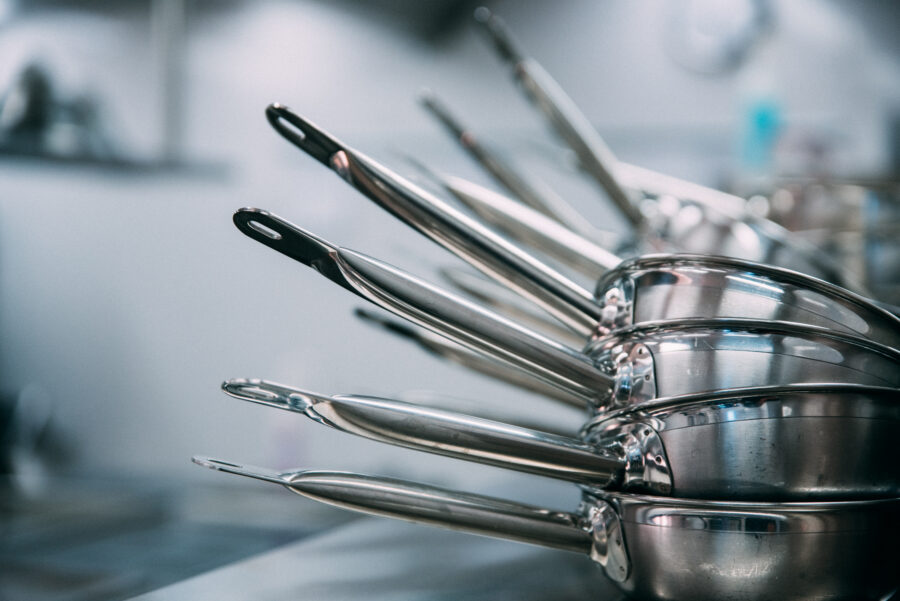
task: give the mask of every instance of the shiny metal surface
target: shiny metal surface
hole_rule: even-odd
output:
[[[557,435],[449,411],[424,407],[395,400],[357,395],[339,395],[327,396],[262,380],[248,379],[233,379],[222,384],[223,391],[235,398],[303,414],[317,422],[342,431],[389,444],[574,482],[588,482],[604,486],[612,483],[618,473],[625,468],[625,462],[596,447],[584,444],[576,438]]]
[[[389,311],[465,346],[527,371],[533,375],[586,399],[595,397],[608,381],[608,377],[584,355],[525,328],[509,320],[415,278],[393,267],[352,251],[334,246],[280,218],[258,209],[240,209],[233,217],[235,225],[248,236],[318,271],[339,285]]]
[[[868,293],[856,277],[830,258],[824,252],[775,223],[763,218],[744,212],[734,216],[727,215],[717,207],[687,198],[666,196],[655,199],[646,199],[641,203],[646,220],[644,229],[665,242],[673,249],[683,253],[714,254],[774,265],[818,277],[855,291]]]
[[[591,538],[588,532],[580,526],[581,518],[569,512],[558,512],[495,498],[449,490],[396,479],[380,478],[345,472],[305,471],[291,471],[279,473],[269,469],[241,465],[205,457],[194,457],[193,461],[199,465],[217,470],[280,484],[301,495],[315,500],[364,513],[397,518],[581,553],[587,553],[591,545]]]
[[[436,175],[435,179],[469,209],[481,218],[509,236],[514,240],[549,256],[593,279],[597,279],[605,272],[614,268],[621,262],[620,258],[596,242],[513,200],[482,186],[454,176]]]
[[[888,597],[900,584],[895,568],[900,560],[896,538],[900,505],[897,500],[810,504],[744,504],[689,501],[600,492],[596,497],[586,494],[585,505],[608,504],[619,515],[630,568],[629,576],[618,585],[629,595],[639,599],[678,599],[702,601],[751,601],[761,599],[798,600],[876,600]]]
[[[763,323],[744,320],[685,320],[651,323],[629,329],[626,336],[599,338],[586,347],[587,355],[555,342],[486,310],[444,292],[387,265],[345,249],[339,249],[266,212],[243,209],[234,215],[235,222],[245,234],[314,268],[351,291],[411,321],[473,349],[528,371],[600,407],[634,404],[660,395],[657,386],[665,387],[665,396],[731,387],[835,380],[861,384],[900,385],[897,352],[869,341],[855,339],[823,329],[789,323]],[[626,303],[611,306],[627,316],[631,307]],[[698,258],[702,265],[710,261],[715,265],[717,259]],[[747,276],[735,278],[742,287]],[[682,265],[670,259],[662,264]],[[617,300],[629,300],[626,293]]]
[[[380,326],[389,332],[411,341],[426,351],[441,358],[466,367],[476,372],[550,399],[581,408],[585,407],[585,399],[581,396],[568,393],[564,389],[551,385],[523,370],[513,368],[506,364],[470,350],[430,331],[401,322],[364,309],[357,309],[354,314],[363,320]]]
[[[848,336],[822,328],[773,321],[725,319],[688,319],[647,323],[623,329],[594,341],[585,348],[586,352],[614,381],[609,398],[600,398],[598,407],[605,409],[634,405],[654,398],[764,385],[831,382],[900,387],[900,351],[856,336]]]
[[[619,328],[648,321],[698,317],[738,317],[754,319],[802,323],[861,336],[900,350],[900,318],[860,296],[840,287],[790,270],[723,257],[693,255],[649,255],[624,261],[619,267],[603,276],[597,284],[597,297],[604,305],[604,318],[598,331],[602,335]]]
[[[466,204],[479,215],[493,215],[515,239],[528,242],[541,251],[587,273],[602,274],[596,289],[596,297],[603,307],[603,314],[596,334],[606,335],[620,328],[648,321],[703,317],[760,319],[802,323],[862,336],[900,349],[900,318],[870,300],[827,282],[790,270],[731,258],[703,255],[651,255],[627,260],[614,267],[616,257],[587,240],[530,209],[474,184],[453,179],[467,199]],[[581,257],[570,262],[569,257]]]
[[[553,128],[574,152],[582,169],[598,183],[622,215],[632,226],[637,227],[643,222],[643,217],[625,190],[621,187],[611,169],[617,162],[614,155],[584,115],[547,72],[535,61],[524,54],[514,42],[504,23],[487,9],[483,8],[476,11],[476,20],[484,26],[501,57],[512,66],[515,79],[527,96],[547,118]]]
[[[582,438],[618,454],[643,427],[653,433],[661,443],[660,454],[644,456],[643,464],[666,466],[671,472],[672,488],[667,494],[694,498],[781,501],[859,499],[900,495],[900,477],[892,450],[900,433],[900,392],[897,388],[869,387],[841,384],[814,384],[722,391],[657,399],[639,406],[598,415],[583,428]],[[634,490],[645,486],[641,479],[623,484]]]
[[[577,331],[587,334],[599,316],[597,307],[592,298],[591,293],[533,257],[490,229],[361,153],[348,147],[282,105],[275,104],[268,107],[266,114],[272,126],[286,139],[334,171],[365,196],[424,235],[455,254],[489,276],[528,297]]]
[[[814,247],[801,240],[795,240],[786,229],[768,220],[752,216],[743,210],[735,211],[734,198],[672,178],[628,166],[622,170],[639,183],[639,190],[644,194],[669,186],[665,194],[643,196],[640,210],[616,178],[618,161],[585,116],[551,76],[534,60],[525,56],[513,41],[505,23],[486,9],[479,9],[475,19],[484,25],[500,56],[513,67],[514,77],[533,104],[543,113],[557,133],[575,153],[583,170],[597,181],[620,212],[642,238],[656,238],[672,246],[668,248],[650,243],[656,251],[670,250],[732,256],[751,261],[774,264],[819,277],[857,291],[864,291],[856,279]]]
[[[597,229],[576,209],[546,185],[538,186],[530,182],[495,152],[484,146],[470,129],[464,126],[442,101],[432,92],[428,91],[421,96],[422,105],[432,114],[457,141],[464,150],[513,196],[526,205],[576,232],[588,237],[598,235]],[[431,177],[437,175],[429,170]]]
[[[418,406],[465,414],[480,418],[509,424],[515,426],[571,438],[575,437],[583,424],[583,411],[575,408],[565,409],[557,407],[551,412],[546,411],[546,406],[542,409],[516,407],[515,411],[510,411],[509,404],[492,398],[490,402],[476,396],[464,396],[439,392],[432,389],[414,388],[400,391],[394,395],[396,400]]]
[[[481,305],[509,318],[522,325],[536,330],[554,340],[575,348],[583,348],[585,338],[564,325],[547,313],[500,284],[478,273],[464,268],[442,267],[438,271],[441,278],[455,290]]]
[[[626,188],[639,192],[643,198],[649,198],[658,199],[666,196],[681,199],[689,199],[707,206],[714,207],[724,214],[736,218],[744,214],[747,202],[744,198],[712,188],[677,178],[621,161],[617,161],[614,169],[616,177]]]
[[[580,439],[388,399],[351,395],[326,396],[266,381],[238,379],[223,383],[224,392],[239,399],[303,414],[319,423],[363,437],[393,445],[604,488],[610,487],[691,498],[782,501],[858,499],[900,495],[900,476],[889,452],[900,433],[900,390],[892,388],[831,385],[750,388],[660,399],[632,409],[599,415],[585,426]]]
[[[602,564],[608,576],[627,594],[643,600],[749,601],[768,598],[789,601],[882,600],[898,588],[896,567],[900,558],[895,538],[900,522],[900,500],[788,504],[766,503],[727,503],[630,495],[586,489],[581,509],[575,513],[543,509],[500,499],[436,488],[416,483],[347,473],[296,471],[279,473],[196,456],[193,460],[202,466],[282,484],[301,495],[353,510],[588,554]]]
[[[270,108],[268,113],[273,124],[284,136],[324,163],[332,167],[361,191],[396,215],[498,280],[532,298],[577,331],[588,336],[601,321],[601,334],[609,327],[610,301],[609,290],[597,295],[603,307],[598,307],[587,291],[535,259],[494,232],[416,187],[360,154],[350,150],[285,108],[277,105]],[[766,270],[764,266],[737,262],[739,269],[755,271]],[[690,316],[722,316],[709,311],[693,311]],[[740,317],[767,318],[755,311],[750,315],[740,313]],[[804,280],[788,273],[790,282],[796,284]],[[832,288],[838,296],[846,298],[846,294],[836,288]],[[622,302],[617,291],[614,297],[616,303]],[[822,286],[810,283],[815,288],[822,290]],[[713,260],[719,267],[725,263]],[[613,311],[614,319],[621,318]],[[299,129],[291,129],[286,122]],[[776,271],[766,273],[786,274]],[[892,326],[897,328],[897,318]]]

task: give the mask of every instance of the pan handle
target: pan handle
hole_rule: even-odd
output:
[[[389,444],[548,477],[602,487],[610,486],[620,481],[626,465],[626,461],[597,446],[586,444],[577,439],[444,410],[428,408],[393,400],[355,395],[327,396],[262,380],[252,379],[233,379],[223,383],[222,388],[228,394],[236,398],[306,415],[317,422],[348,433]]]
[[[504,22],[486,8],[480,8],[475,12],[476,20],[484,26],[500,56],[514,68],[514,76],[529,99],[544,115],[557,133],[575,153],[582,168],[601,186],[620,212],[634,228],[643,224],[643,217],[619,183],[611,171],[617,164],[616,158],[586,117],[552,77],[533,59],[524,55],[514,42]]]
[[[495,152],[480,143],[476,135],[456,118],[442,101],[431,91],[424,91],[420,98],[421,103],[444,127],[473,159],[513,196],[526,205],[559,223],[586,236],[591,236],[599,233],[581,213],[546,185],[536,186],[520,175],[516,169]]]
[[[343,472],[319,471],[295,471],[276,473],[269,469],[252,467],[205,457],[193,457],[193,463],[216,470],[278,483],[301,495],[324,503],[367,514],[389,517],[483,535],[585,554],[591,554],[593,540],[590,522],[573,513],[550,510],[491,497],[450,490],[407,481]]]
[[[558,341],[574,348],[584,348],[584,339],[540,309],[527,302],[514,292],[476,272],[465,267],[439,267],[438,275],[455,292],[497,313],[508,317],[519,324],[532,328]]]
[[[328,166],[365,196],[405,223],[491,277],[522,294],[586,337],[592,334],[600,318],[600,310],[591,293],[552,268],[538,260],[499,234],[370,158],[340,142],[282,105],[272,105],[267,113],[279,117],[272,122],[278,132],[300,148]],[[285,121],[297,129],[286,129]]]
[[[587,356],[463,299],[448,293],[389,265],[350,250],[337,247],[276,216],[257,209],[241,209],[234,214],[234,223],[246,235],[313,268],[343,287],[393,313],[476,351],[532,373],[548,382],[591,401],[608,398],[613,379],[595,365]]]
[[[549,385],[546,381],[536,377],[523,370],[512,368],[507,364],[484,356],[469,349],[428,331],[363,308],[356,308],[354,314],[365,322],[374,324],[395,335],[413,342],[429,353],[468,368],[476,372],[507,383],[532,393],[578,408],[584,408],[585,400],[556,386]]]
[[[266,117],[272,127],[282,136],[320,162],[328,167],[332,167],[332,157],[344,148],[341,143],[310,122],[298,116],[287,107],[278,103],[273,103],[266,108]]]
[[[622,261],[619,257],[587,238],[534,210],[487,188],[461,178],[450,176],[440,176],[440,183],[463,204],[484,220],[495,225],[520,243],[528,244],[568,266],[596,280],[604,273],[616,267]]]

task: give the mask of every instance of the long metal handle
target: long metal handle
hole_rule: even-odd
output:
[[[712,188],[670,176],[645,168],[619,161],[616,166],[615,171],[617,177],[625,187],[638,191],[643,196],[649,197],[672,196],[681,200],[693,201],[722,213],[733,219],[740,219],[746,212],[746,201],[741,197]]]
[[[502,236],[359,152],[350,148],[282,105],[268,106],[267,117],[275,129],[288,140],[336,172],[346,181],[371,200],[401,220],[485,273],[538,303],[571,327],[586,336],[590,335],[600,318],[600,310],[590,292],[536,259]]]
[[[475,133],[465,126],[453,115],[445,104],[430,90],[421,95],[421,103],[445,128],[458,142],[463,149],[493,177],[495,181],[505,188],[512,195],[526,205],[571,229],[587,236],[594,235],[598,231],[582,214],[547,186],[531,183],[506,161],[495,152],[481,143]]]
[[[590,529],[584,518],[572,513],[555,511],[491,497],[461,492],[395,479],[381,478],[345,472],[299,471],[276,473],[271,470],[242,465],[205,457],[193,457],[196,464],[216,470],[278,483],[301,495],[324,503],[367,514],[389,517],[499,538],[512,540],[590,555],[592,544]]]
[[[535,394],[579,408],[585,408],[585,398],[567,392],[557,386],[553,386],[523,370],[511,368],[508,364],[488,358],[431,332],[387,317],[381,314],[359,308],[354,311],[356,316],[370,323],[374,323],[392,333],[415,343],[429,353],[468,368],[476,372],[507,383]]]
[[[609,393],[611,379],[585,355],[427,283],[389,265],[350,250],[339,248],[278,217],[257,209],[240,209],[233,217],[235,225],[248,236],[313,268],[341,286],[387,310],[465,346],[532,373],[550,383],[589,400],[600,398]]]
[[[484,25],[501,57],[514,67],[514,76],[530,100],[546,117],[557,133],[575,153],[582,168],[597,181],[630,224],[636,227],[643,223],[643,216],[619,184],[612,171],[617,163],[616,158],[586,117],[552,77],[533,59],[525,56],[513,41],[508,29],[502,21],[485,8],[480,8],[476,13],[476,20]]]
[[[471,397],[453,395],[426,388],[411,388],[396,393],[396,400],[421,406],[450,411],[461,411],[476,417],[503,422],[516,426],[568,437],[574,437],[584,423],[584,413],[580,411],[555,410],[551,412],[543,411],[535,415],[530,411],[519,411],[518,406],[500,402],[493,396],[487,404],[484,399],[475,399]],[[516,411],[511,411],[511,407],[516,407]]]
[[[511,237],[524,244],[528,244],[586,275],[595,279],[618,265],[622,259],[599,245],[540,213],[489,189],[461,178],[450,176],[441,176],[441,183],[457,198],[477,215],[501,229]]]
[[[233,379],[222,384],[223,391],[235,398],[303,414],[317,422],[351,434],[394,445],[563,480],[605,487],[615,483],[626,462],[595,446],[586,444],[575,438],[557,435],[449,411],[425,407],[394,400],[355,395],[327,396],[262,380]]]
[[[486,308],[508,317],[517,323],[536,330],[559,342],[575,348],[580,348],[584,346],[583,338],[573,332],[544,312],[510,290],[476,272],[463,268],[445,266],[438,269],[439,276],[450,286],[453,291],[460,292],[467,298]]]

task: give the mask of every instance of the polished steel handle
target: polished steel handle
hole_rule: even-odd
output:
[[[362,308],[357,308],[354,313],[358,317],[367,322],[376,324],[391,333],[413,342],[427,352],[492,378],[512,385],[542,397],[558,401],[574,407],[583,408],[585,404],[585,398],[568,392],[557,386],[553,386],[523,370],[512,368],[508,364],[483,356],[445,338],[431,332]]]
[[[212,469],[280,484],[301,495],[324,503],[368,514],[395,518],[467,532],[590,555],[593,542],[589,523],[579,516],[568,512],[554,511],[492,497],[460,492],[397,479],[383,478],[343,472],[315,471],[295,471],[278,473],[268,469],[241,465],[205,457],[193,457],[194,463]]]
[[[336,172],[346,181],[371,200],[401,220],[485,273],[531,299],[586,337],[592,333],[600,317],[600,311],[590,292],[536,259],[497,233],[359,152],[350,148],[282,105],[274,104],[267,109],[268,120],[282,136]]]
[[[493,224],[520,243],[527,244],[590,277],[597,279],[605,272],[615,268],[621,262],[620,258],[594,242],[536,211],[491,190],[461,178],[450,176],[441,176],[441,182],[457,199],[480,217]]]
[[[443,266],[438,269],[439,277],[450,286],[452,290],[482,306],[508,317],[519,324],[536,330],[559,342],[574,348],[584,348],[584,338],[575,333],[555,319],[514,292],[477,272],[464,268]]]
[[[450,294],[389,265],[350,250],[337,247],[278,217],[257,209],[240,209],[233,217],[235,225],[248,236],[313,268],[343,287],[383,308],[465,346],[527,371],[587,400],[607,398],[612,380],[585,355],[456,296]]]
[[[425,91],[421,97],[421,103],[445,128],[457,141],[463,149],[493,177],[495,181],[526,205],[573,230],[588,236],[598,233],[595,227],[578,211],[546,185],[535,185],[530,182],[498,154],[480,142],[478,138],[472,130],[464,126],[442,101],[431,91]]]
[[[341,395],[327,396],[263,380],[233,379],[222,384],[223,391],[235,398],[303,414],[317,422],[351,434],[394,445],[553,478],[605,487],[615,483],[623,473],[625,461],[598,447],[584,443],[577,439],[444,410],[424,407],[395,400],[355,395]]]
[[[499,55],[514,68],[514,76],[530,100],[546,117],[557,133],[575,153],[582,168],[599,183],[621,213],[633,227],[641,226],[644,218],[619,183],[612,172],[617,163],[616,158],[586,117],[552,77],[534,60],[528,57],[518,48],[504,23],[487,9],[483,8],[476,11],[476,19],[489,34]]]

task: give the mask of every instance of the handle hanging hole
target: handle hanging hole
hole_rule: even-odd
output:
[[[252,229],[265,236],[273,240],[279,241],[282,239],[282,235],[276,231],[269,227],[263,224],[252,220],[248,222],[248,226]]]
[[[291,121],[287,119],[282,116],[279,116],[279,121],[282,127],[286,130],[290,130],[290,134],[295,137],[299,141],[305,141],[307,137],[306,133],[297,125]]]

